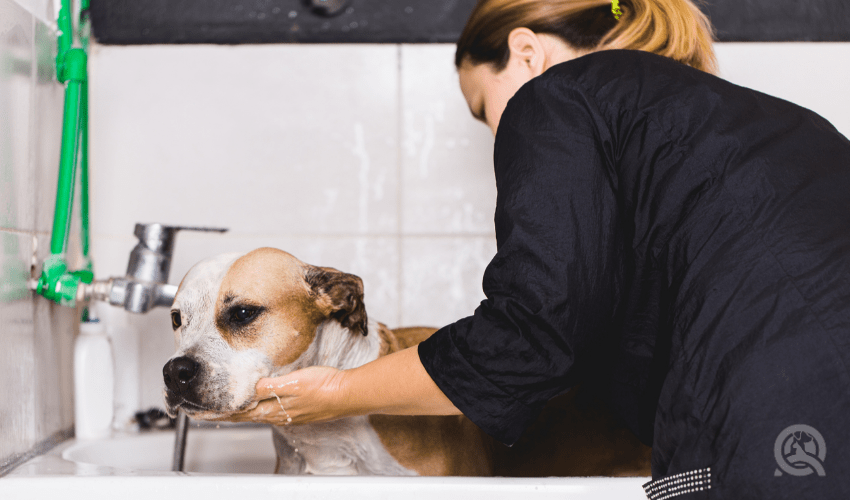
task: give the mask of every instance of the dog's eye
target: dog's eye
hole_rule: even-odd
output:
[[[242,325],[248,323],[254,319],[261,310],[258,308],[242,306],[238,306],[233,308],[231,312],[231,318],[234,323]]]
[[[171,318],[173,329],[175,330],[181,326],[181,319],[180,312],[178,311],[171,311]]]

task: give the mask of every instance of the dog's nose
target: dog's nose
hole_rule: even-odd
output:
[[[187,392],[190,387],[191,383],[197,374],[199,366],[193,359],[184,356],[172,359],[166,363],[163,369],[164,380],[167,387],[174,392],[181,394]]]

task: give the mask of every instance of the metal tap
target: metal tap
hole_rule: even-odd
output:
[[[136,224],[134,234],[140,240],[130,254],[126,277],[112,277],[107,280],[95,281],[89,285],[81,286],[78,292],[78,301],[91,299],[104,301],[134,313],[144,313],[157,306],[169,307],[173,302],[177,289],[176,285],[167,284],[177,232],[183,230],[214,232],[227,232],[226,228],[191,227],[181,226],[168,226],[156,223],[149,224]]]

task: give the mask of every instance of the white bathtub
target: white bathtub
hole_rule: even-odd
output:
[[[17,500],[62,498],[67,499],[84,499],[149,500],[153,498],[191,498],[244,500],[250,498],[278,498],[290,500],[356,498],[398,500],[451,500],[456,499],[507,500],[530,499],[625,500],[646,498],[641,487],[650,478],[425,478],[284,476],[271,475],[275,461],[270,429],[261,428],[237,428],[203,429],[191,428],[188,436],[184,474],[170,472],[174,431],[162,431],[116,436],[111,439],[92,441],[69,440],[50,451],[23,464],[0,480],[0,498]]]

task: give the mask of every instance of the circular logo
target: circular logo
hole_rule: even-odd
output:
[[[801,424],[786,427],[778,436],[775,442],[774,451],[775,459],[780,468],[775,471],[775,476],[781,476],[783,471],[793,476],[805,476],[815,473],[819,476],[825,476],[825,470],[823,464],[826,454],[826,446],[823,437],[817,430],[810,426]]]

